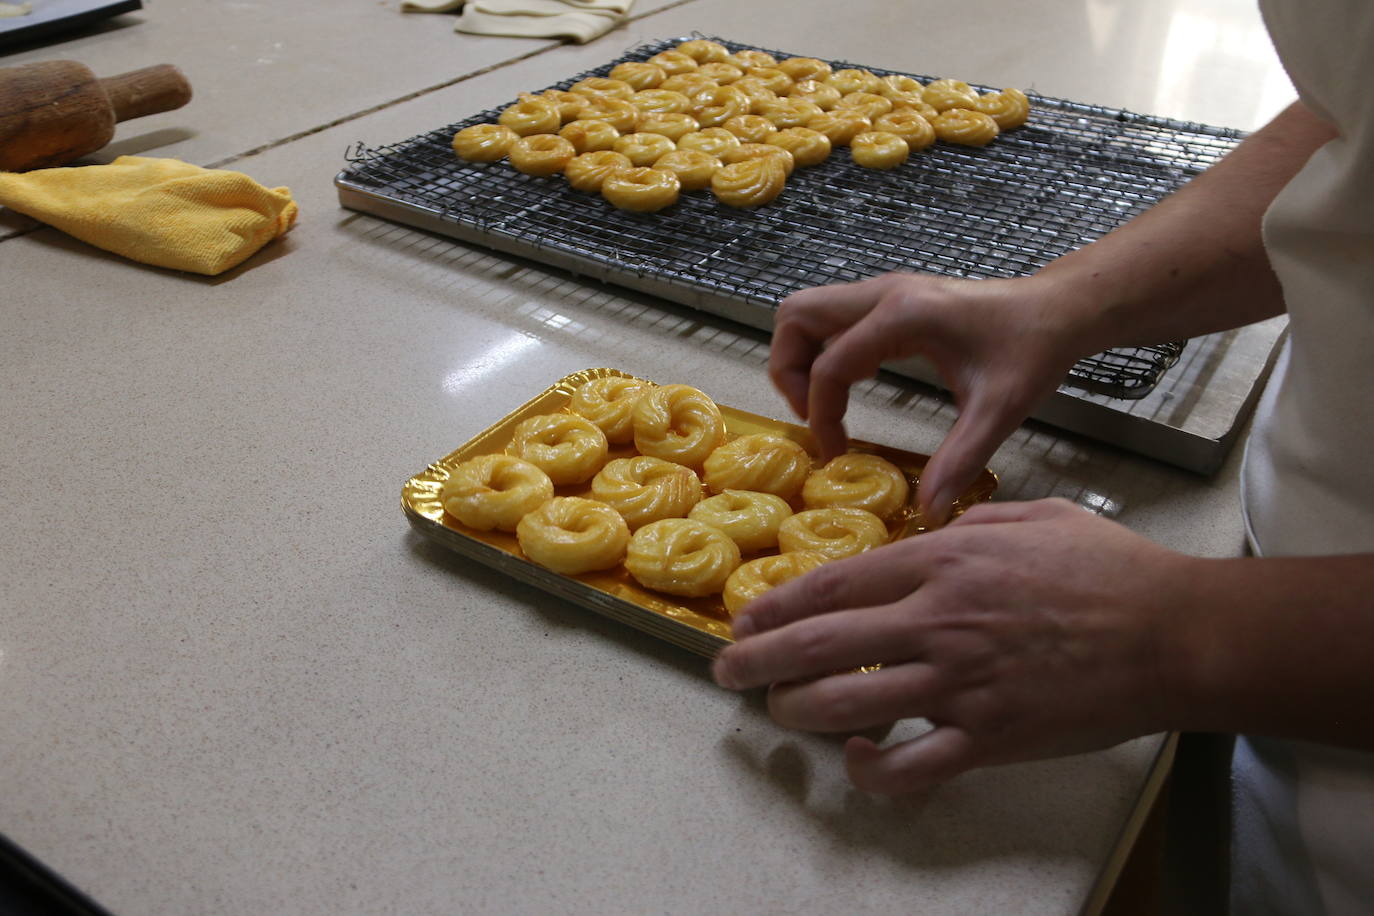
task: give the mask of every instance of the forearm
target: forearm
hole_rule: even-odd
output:
[[[1261,229],[1263,214],[1279,191],[1304,165],[1315,150],[1335,135],[1333,129],[1296,102],[1216,164],[1158,205],[1094,243],[1058,259],[1036,275],[1036,281],[1051,288],[1073,326],[1083,353],[1097,352],[1110,346],[1160,343],[1239,326],[1283,312],[1281,290],[1264,251]]]
[[[1166,649],[1161,663],[1170,674],[1163,681],[1173,685],[1171,727],[1186,730],[1204,730],[1267,735],[1374,749],[1374,554],[1336,557],[1194,560],[1187,576],[1186,595],[1174,607],[1176,640]]]

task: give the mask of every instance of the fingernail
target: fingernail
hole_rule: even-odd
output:
[[[714,663],[712,667],[712,674],[715,681],[721,687],[728,689],[736,689],[736,685],[730,676],[726,665],[718,658]]]
[[[735,638],[738,639],[752,635],[757,631],[752,617],[748,616],[741,616],[736,618],[732,622],[732,631]]]
[[[931,501],[928,511],[928,521],[930,525],[936,527],[944,525],[952,514],[954,497],[949,491],[939,491]]]

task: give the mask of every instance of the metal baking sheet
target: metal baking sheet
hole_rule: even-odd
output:
[[[472,530],[444,511],[438,494],[453,467],[475,456],[505,451],[515,427],[528,417],[565,411],[571,394],[585,381],[609,375],[633,377],[617,369],[598,368],[568,375],[405,483],[402,493],[402,509],[414,528],[421,534],[461,554],[520,580],[709,658],[731,641],[729,616],[718,595],[691,600],[655,592],[638,585],[622,567],[573,577],[554,573],[526,559],[512,533]],[[765,432],[794,439],[815,454],[813,439],[806,428],[719,405],[730,437]],[[850,449],[878,454],[902,468],[914,490],[928,456],[852,439]],[[990,499],[997,486],[996,476],[986,470],[955,503],[956,515],[978,502]],[[891,540],[917,535],[928,529],[918,510],[911,506],[888,524]],[[587,496],[590,486],[559,486],[555,492],[561,496]],[[635,454],[632,446],[611,447],[611,459]],[[766,555],[776,551],[763,551],[748,558]]]

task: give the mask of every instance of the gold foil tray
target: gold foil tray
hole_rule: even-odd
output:
[[[641,588],[623,568],[575,576],[556,574],[525,558],[513,533],[471,530],[443,511],[438,492],[454,467],[475,456],[505,451],[517,425],[528,417],[565,411],[572,392],[588,380],[606,376],[634,377],[617,369],[597,368],[568,375],[405,483],[401,505],[412,526],[421,534],[461,554],[524,582],[710,658],[731,641],[730,617],[718,596],[697,599],[677,598]],[[787,436],[817,454],[809,429],[720,405],[729,438],[756,433]],[[913,493],[928,456],[852,439],[850,449],[880,455],[905,471]],[[986,469],[954,505],[956,515],[977,502],[989,500],[997,486],[996,476]],[[888,524],[892,540],[907,537],[927,530],[920,512],[913,506]],[[588,496],[590,484],[557,487],[557,496]],[[633,445],[612,446],[610,458],[633,456]]]

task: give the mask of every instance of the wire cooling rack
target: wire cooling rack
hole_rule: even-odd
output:
[[[939,143],[891,172],[857,167],[843,147],[818,167],[796,170],[776,203],[751,211],[720,206],[708,191],[684,194],[677,205],[650,215],[617,210],[599,197],[576,192],[560,179],[527,177],[504,163],[480,164],[461,161],[451,152],[451,136],[462,127],[496,120],[501,108],[487,111],[399,143],[373,148],[359,145],[336,180],[344,205],[577,269],[588,267],[607,279],[643,288],[647,278],[659,294],[769,330],[778,301],[805,287],[858,280],[891,271],[919,271],[958,277],[984,278],[1022,276],[1099,237],[1155,203],[1227,153],[1244,136],[1239,131],[1152,117],[1031,94],[1031,121],[981,149]],[[1143,398],[1178,359],[1183,343],[1111,349],[1074,365],[1065,385],[1122,398]],[[606,75],[617,62],[644,59],[683,41],[679,37],[646,44],[605,65],[546,88],[567,88],[582,78]],[[734,51],[754,47],[716,38]],[[897,72],[869,67],[880,76]],[[835,68],[859,66],[835,60]]]

